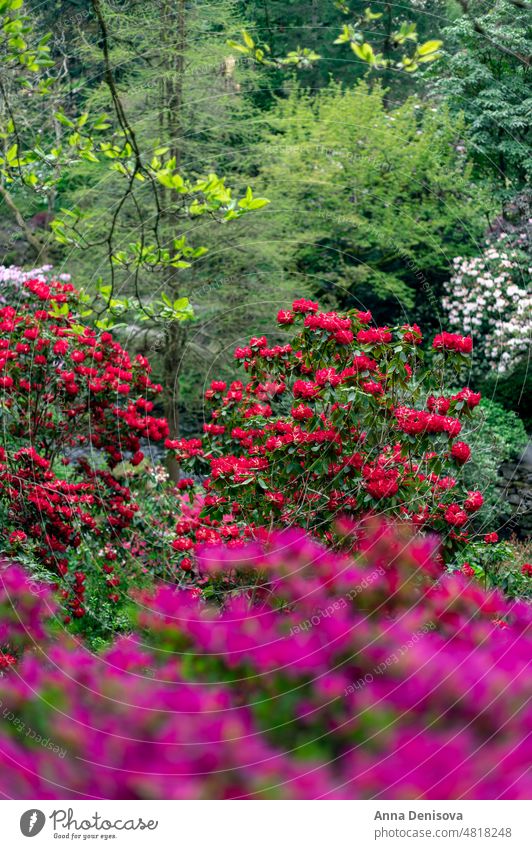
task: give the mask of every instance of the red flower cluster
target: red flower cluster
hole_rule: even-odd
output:
[[[471,450],[469,446],[463,442],[459,441],[454,443],[451,449],[451,455],[461,466],[465,463],[470,459],[471,455]]]
[[[394,412],[397,422],[397,429],[405,433],[415,435],[425,433],[435,434],[442,433],[446,433],[453,438],[459,434],[462,426],[458,419],[433,413],[429,413],[405,407],[398,407]]]
[[[293,311],[296,313],[313,313],[318,312],[319,308],[318,304],[307,299],[302,298],[294,301],[292,307]]]
[[[348,344],[352,342],[354,338],[351,328],[352,324],[350,317],[341,317],[336,312],[322,313],[318,313],[307,316],[304,323],[305,327],[315,331],[318,330],[323,330],[330,334],[330,338],[340,344]]]
[[[469,518],[467,512],[456,503],[452,503],[445,509],[444,516],[445,521],[450,525],[460,527],[464,526],[467,522]]]
[[[392,334],[386,326],[382,328],[372,328],[365,330],[360,330],[357,334],[357,341],[363,344],[371,344],[373,345],[391,342],[392,338]]]
[[[297,380],[293,386],[293,394],[295,398],[302,398],[308,400],[317,398],[320,393],[320,384],[309,381]]]
[[[471,354],[473,345],[471,336],[461,336],[463,335],[447,332],[443,332],[435,337],[433,341],[433,348],[436,350],[444,350],[457,352],[465,354]]]
[[[73,617],[82,617],[85,612],[86,576],[79,569],[74,577],[68,576],[68,550],[79,546],[84,533],[106,540],[128,528],[138,509],[129,490],[112,473],[117,464],[127,459],[135,467],[143,460],[142,440],[161,441],[169,434],[166,419],[151,415],[161,387],[150,379],[151,368],[146,358],[140,355],[133,359],[110,334],[81,326],[76,315],[78,294],[71,284],[37,279],[24,283],[25,296],[17,310],[9,305],[0,309],[0,385],[3,389],[3,425],[8,435],[5,448],[0,449],[0,501],[4,502],[10,519],[6,542],[11,549],[30,544],[34,553],[65,580],[64,594]],[[59,476],[51,460],[62,461],[66,476]],[[67,310],[58,311],[57,305],[67,305]]]
[[[481,397],[481,393],[476,393],[472,391],[468,388],[463,388],[460,392],[453,396],[452,395],[452,400],[456,401],[463,402],[470,408],[474,408],[480,403]]]

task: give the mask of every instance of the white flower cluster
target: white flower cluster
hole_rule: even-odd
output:
[[[456,257],[453,262],[455,271],[446,286],[442,303],[452,327],[473,336],[475,349],[480,361],[484,360],[492,368],[501,373],[508,371],[529,350],[532,328],[532,295],[528,282],[532,271],[523,262],[524,255],[521,250],[523,239],[519,238],[511,242],[507,234],[503,234],[494,242],[489,241],[481,256],[473,258]]]

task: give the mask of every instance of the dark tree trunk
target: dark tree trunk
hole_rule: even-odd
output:
[[[181,114],[183,99],[184,54],[186,43],[186,23],[185,0],[162,0],[163,36],[161,56],[160,117],[159,122],[163,136],[162,141],[170,147],[170,156],[175,159],[175,168],[179,168],[182,157],[181,135],[182,131]],[[165,415],[167,417],[171,438],[179,437],[179,381],[180,363],[184,342],[185,332],[179,323],[175,322],[170,324],[166,330],[166,349],[163,362],[163,386]],[[163,216],[166,220],[167,243],[170,247],[173,236],[177,233],[178,217],[172,210],[173,205],[177,198],[176,193],[169,189],[165,189],[162,196],[163,204]],[[167,461],[167,467],[171,480],[175,482],[179,479],[179,463],[170,457]],[[168,286],[174,299],[180,296],[177,281],[169,281]]]

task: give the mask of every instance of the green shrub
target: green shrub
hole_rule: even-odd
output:
[[[528,361],[521,361],[508,375],[500,376],[493,376],[486,379],[482,388],[484,394],[508,410],[514,411],[521,418],[527,432],[532,432],[532,408],[531,404],[532,394],[532,370]]]
[[[523,423],[516,413],[507,409],[499,403],[487,398],[483,398],[480,405],[479,414],[476,419],[468,422],[464,428],[464,437],[471,447],[471,460],[464,469],[467,486],[481,490],[484,496],[484,505],[479,512],[479,516],[488,530],[504,522],[511,513],[511,506],[501,499],[501,492],[496,486],[501,465],[506,462],[517,458],[527,442],[527,434]]]

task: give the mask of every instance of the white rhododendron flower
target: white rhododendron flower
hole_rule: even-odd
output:
[[[454,273],[445,287],[445,293],[442,302],[451,326],[457,329],[474,330],[476,351],[479,363],[484,363],[500,373],[510,370],[529,350],[532,331],[532,296],[527,279],[528,275],[524,252],[528,241],[528,234],[524,232],[517,234],[500,234],[494,243],[489,241],[481,256],[472,258],[455,257],[453,261]]]

